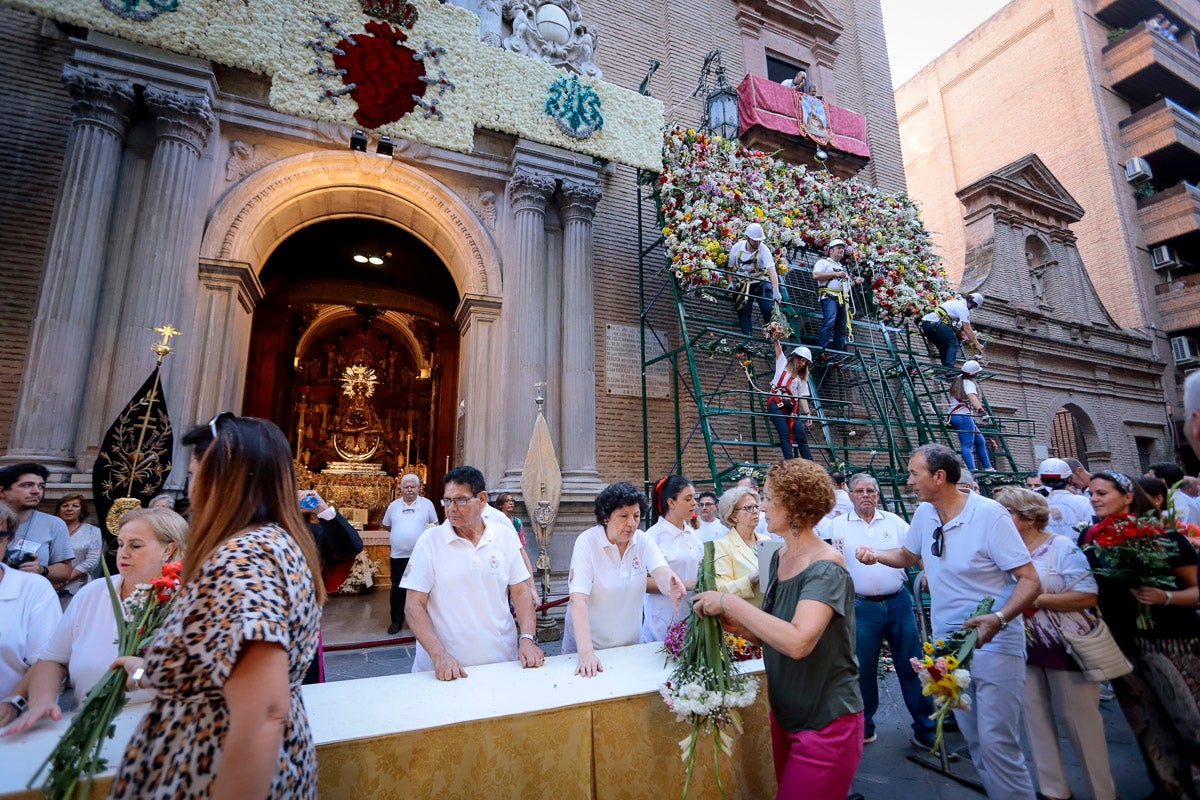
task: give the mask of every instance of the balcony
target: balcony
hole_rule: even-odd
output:
[[[823,166],[838,177],[848,178],[860,171],[870,160],[870,149],[867,142],[866,121],[864,116],[828,103],[822,103],[825,117],[819,125],[801,126],[800,95],[792,89],[754,75],[747,75],[738,87],[739,137],[744,146],[768,152],[777,152],[786,161],[819,169],[823,165],[814,157],[820,148],[829,155]],[[827,128],[822,134],[819,128],[823,125]]]
[[[1190,329],[1200,327],[1200,274],[1192,274],[1165,281],[1155,287],[1155,302],[1159,316],[1157,325],[1168,334],[1174,334]]]
[[[1171,98],[1181,105],[1189,107],[1200,106],[1200,57],[1179,42],[1171,41],[1140,24],[1102,49],[1102,59],[1113,89],[1123,96],[1140,105],[1149,105],[1164,97]]]
[[[1200,118],[1171,100],[1163,99],[1139,111],[1119,124],[1120,135],[1128,157],[1140,157],[1150,163],[1157,184],[1168,186],[1187,180],[1200,183]]]
[[[1144,232],[1147,245],[1152,246],[1186,237],[1188,242],[1200,237],[1200,188],[1185,182],[1146,198],[1138,199],[1138,220]]]
[[[1140,23],[1162,12],[1174,21],[1193,30],[1200,29],[1200,17],[1194,0],[1095,0],[1095,16],[1112,27],[1132,29]]]

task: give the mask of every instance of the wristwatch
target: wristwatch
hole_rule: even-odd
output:
[[[523,633],[519,635],[519,639],[527,639],[536,645],[539,644],[538,640],[536,635],[531,633]]]
[[[16,709],[18,716],[26,711],[28,707],[27,699],[20,695],[12,695],[0,701],[0,703],[6,703],[13,706]]]
[[[48,577],[49,571],[48,567],[42,564],[41,569],[41,573],[42,577]]]
[[[993,613],[1000,621],[1000,629],[1002,630],[1007,627],[1008,621],[1003,614],[999,611],[994,611]]]

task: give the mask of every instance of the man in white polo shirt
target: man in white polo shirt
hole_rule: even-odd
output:
[[[1008,800],[1034,800],[1035,793],[1020,743],[1021,709],[1025,699],[1025,638],[1021,614],[1039,596],[1041,583],[1028,552],[1006,508],[975,493],[964,494],[957,489],[961,468],[956,454],[945,445],[929,444],[918,447],[908,462],[908,484],[921,502],[900,547],[882,550],[862,545],[854,556],[865,565],[879,563],[903,569],[922,559],[930,591],[933,637],[945,637],[958,628],[976,627],[979,643],[970,663],[972,709],[954,712],[988,796]],[[993,612],[978,616],[970,616],[985,596],[994,598]]]
[[[935,737],[935,723],[928,718],[933,712],[932,701],[923,694],[919,677],[909,666],[910,659],[920,655],[921,645],[905,571],[881,564],[865,565],[851,556],[845,560],[855,588],[856,655],[859,665],[858,677],[864,704],[864,742],[876,741],[874,717],[879,705],[878,661],[883,641],[888,642],[906,706],[912,718],[912,745],[925,750],[932,749]],[[868,472],[851,475],[848,484],[852,510],[829,523],[829,532],[835,546],[852,555],[860,546],[886,550],[901,546],[909,526],[901,517],[879,508],[880,493],[877,482]]]
[[[420,478],[412,472],[403,476],[400,483],[401,495],[387,507],[381,524],[390,529],[390,564],[392,584],[390,599],[390,625],[387,632],[391,636],[399,633],[405,621],[405,606],[407,590],[401,586],[401,579],[408,565],[414,545],[428,526],[439,524],[435,508],[430,500],[419,495]]]
[[[446,511],[446,522],[418,539],[401,582],[408,592],[404,616],[418,642],[412,672],[434,671],[436,679],[447,681],[467,677],[465,666],[519,660],[523,667],[540,667],[545,661],[535,635],[535,600],[528,581],[530,575],[521,556],[521,547],[513,529],[484,518],[487,496],[483,474],[474,467],[460,465],[445,475],[442,504]],[[506,601],[510,596],[520,628],[519,634]]]

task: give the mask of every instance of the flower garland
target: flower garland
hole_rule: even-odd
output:
[[[664,222],[663,232],[672,270],[681,287],[690,292],[728,286],[727,251],[742,235],[746,225],[761,223],[777,264],[784,265],[790,249],[822,250],[834,237],[848,240],[859,272],[868,278],[881,320],[895,324],[925,313],[952,295],[949,283],[913,202],[906,196],[889,194],[861,183],[790,165],[759,151],[750,151],[732,142],[679,126],[666,133],[663,150],[663,170],[658,183]]]
[[[431,0],[323,0],[318,6],[304,0],[256,0],[238,3],[219,0],[102,0],[108,7],[95,0],[8,0],[9,5],[41,16],[151,46],[262,74],[272,79],[268,102],[276,111],[325,122],[362,127],[360,103],[339,95],[343,102],[331,102],[339,89],[337,67],[314,63],[314,21],[333,20],[352,38],[360,40],[372,20],[404,32],[409,42],[431,42],[446,48],[436,69],[425,63],[426,83],[440,87],[436,97],[429,91],[415,91],[417,107],[397,117],[383,97],[389,92],[383,81],[359,94],[367,98],[363,115],[382,134],[463,152],[473,152],[476,128],[508,133],[580,153],[655,171],[660,168],[664,110],[660,100],[593,78],[577,78],[584,92],[604,108],[604,124],[584,140],[567,133],[545,110],[547,90],[558,78],[572,76],[567,71],[481,42],[478,16],[464,8]],[[357,84],[372,80],[376,61],[393,75],[408,78],[415,69],[397,67],[405,54],[388,52],[382,37],[371,58],[342,76]],[[451,83],[455,94],[442,96]]]

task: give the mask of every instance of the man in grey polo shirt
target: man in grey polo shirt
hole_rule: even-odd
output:
[[[37,511],[37,507],[44,497],[46,483],[49,473],[42,465],[34,463],[18,463],[0,470],[0,499],[7,503],[18,516],[19,521],[7,551],[20,560],[19,569],[39,574],[54,582],[65,582],[71,576],[74,554],[65,522],[56,516]]]
[[[922,558],[931,596],[933,634],[942,638],[961,626],[978,628],[980,644],[970,664],[972,710],[954,712],[989,797],[1011,800],[1033,800],[1035,793],[1019,742],[1021,705],[1025,702],[1025,640],[1019,614],[1032,604],[1040,592],[1040,580],[1009,514],[1001,505],[974,493],[962,494],[957,488],[961,468],[953,451],[943,445],[929,444],[916,449],[908,464],[908,483],[921,501],[900,548],[878,550],[863,546],[855,554],[859,562],[905,568]],[[972,618],[971,614],[984,596],[995,598],[994,612]]]

